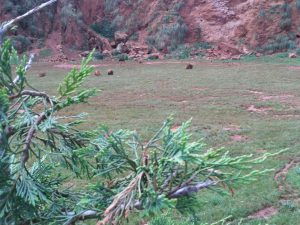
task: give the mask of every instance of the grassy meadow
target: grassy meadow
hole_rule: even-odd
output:
[[[243,186],[235,190],[235,194],[226,196],[207,190],[198,193],[197,209],[194,217],[173,212],[164,212],[154,221],[149,224],[164,224],[168,218],[173,220],[173,224],[192,224],[193,218],[201,222],[210,224],[231,215],[230,224],[245,224],[249,225],[270,224],[278,225],[289,224],[300,224],[300,198],[290,192],[300,193],[300,170],[298,165],[291,167],[280,188],[273,176],[287,163],[300,155],[300,59],[263,59],[259,60],[249,57],[241,61],[227,62],[194,62],[194,70],[185,70],[185,62],[177,62],[157,61],[141,64],[130,62],[105,65],[96,68],[102,72],[100,77],[90,76],[84,87],[96,88],[100,91],[97,96],[92,98],[90,102],[84,105],[79,105],[66,112],[74,114],[84,112],[89,114],[85,128],[94,127],[106,124],[112,129],[119,128],[137,130],[146,138],[155,132],[166,118],[172,114],[177,123],[193,118],[191,130],[195,138],[202,138],[207,144],[207,148],[225,147],[232,155],[247,154],[259,155],[266,152],[275,152],[288,148],[288,152],[269,159],[263,164],[257,166],[258,169],[275,168],[274,172],[256,182]],[[54,95],[58,85],[69,70],[56,67],[52,64],[40,63],[33,65],[29,75],[30,82],[41,91],[47,91]],[[250,219],[249,216],[254,214],[260,210],[271,207],[275,212],[272,216],[268,214]],[[106,70],[112,68],[116,74],[112,76],[106,75]],[[140,224],[141,219],[135,218],[127,224]],[[42,78],[37,75],[42,72],[47,72],[47,76]]]

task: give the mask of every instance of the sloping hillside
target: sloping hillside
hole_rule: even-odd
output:
[[[70,49],[84,51],[96,47],[101,53],[105,50],[106,54],[116,54],[120,52],[139,57],[152,52],[158,52],[165,54],[182,50],[189,50],[188,55],[205,55],[209,57],[229,57],[242,54],[248,54],[252,52],[269,53],[291,49],[297,49],[300,35],[298,29],[300,25],[300,1],[296,0],[283,1],[279,0],[270,1],[254,0],[70,0],[65,2],[60,1],[51,7],[21,23],[16,31],[11,33],[18,48],[24,50],[50,49],[56,54],[69,53]],[[37,4],[46,0],[2,0],[4,3],[1,10],[2,20],[18,15]],[[117,32],[119,40],[114,38]],[[124,44],[118,46],[122,41]]]

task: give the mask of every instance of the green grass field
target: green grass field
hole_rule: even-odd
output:
[[[196,62],[193,70],[185,70],[185,63],[155,63],[151,65],[129,62],[125,63],[98,67],[103,75],[99,77],[91,76],[85,86],[98,89],[102,91],[87,104],[74,107],[66,113],[73,113],[85,112],[90,113],[85,128],[106,124],[113,129],[124,128],[137,130],[147,138],[154,132],[169,115],[173,114],[177,123],[193,118],[193,123],[191,129],[195,138],[203,138],[209,148],[223,146],[229,150],[232,155],[249,154],[258,155],[267,152],[276,152],[282,149],[289,148],[287,152],[279,156],[269,159],[257,168],[275,168],[274,172],[256,182],[240,187],[233,196],[224,196],[207,190],[199,193],[196,215],[199,221],[209,224],[231,215],[230,224],[238,224],[243,219],[241,224],[263,224],[300,224],[300,202],[296,193],[300,193],[300,172],[297,164],[289,170],[286,180],[280,181],[282,185],[281,190],[274,178],[276,171],[280,170],[286,163],[300,155],[300,69],[291,66],[300,65],[298,58],[294,61],[270,60],[259,61],[249,58],[239,62],[222,63]],[[55,94],[58,85],[69,69],[60,69],[48,64],[34,64],[30,73],[29,78],[33,85],[41,90]],[[174,224],[192,224],[190,215],[183,216],[173,212],[163,212],[160,217],[174,219]],[[267,219],[261,218],[251,219],[247,217],[267,207],[272,207],[279,212]],[[115,76],[108,76],[104,73],[110,68],[114,69]],[[139,224],[140,219],[135,218],[128,224]],[[47,76],[43,78],[38,77],[39,72],[47,72]],[[296,194],[290,194],[292,189]]]

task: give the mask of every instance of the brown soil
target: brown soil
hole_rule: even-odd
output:
[[[258,108],[253,105],[249,106],[247,109],[247,111],[257,113],[263,114],[267,114],[269,112],[267,111],[271,111],[274,109],[271,107],[260,107]]]
[[[242,135],[234,135],[230,137],[232,141],[239,142],[243,142],[247,140],[247,137]]]
[[[290,94],[272,95],[267,94],[267,93],[255,90],[249,90],[249,94],[250,93],[254,94],[258,96],[258,100],[263,101],[273,101],[281,103],[286,103],[295,102],[295,96]]]
[[[286,103],[290,101],[291,99],[295,97],[296,96],[286,94],[286,95],[271,96],[265,95],[260,96],[260,100],[263,101],[269,101],[271,100],[283,103]]]
[[[274,207],[270,206],[272,207],[267,207],[260,210],[249,216],[248,215],[248,219],[267,219],[277,214],[278,213],[278,209]]]
[[[236,125],[230,125],[228,126],[223,128],[224,131],[239,131],[240,130],[240,126]]]
[[[287,68],[290,70],[300,70],[300,66],[291,66]]]
[[[300,108],[300,99],[297,97],[291,94],[285,93],[278,95],[272,95],[261,91],[255,90],[248,90],[248,92],[257,96],[257,100],[263,102],[271,101],[283,104],[287,107],[286,110],[280,112],[276,112],[276,113],[273,118],[282,119],[293,118],[298,117],[300,116],[299,112]],[[272,107],[256,107],[252,104],[247,110],[251,112],[261,113],[263,114],[267,114],[268,112],[273,110]]]
[[[287,201],[291,201],[298,204],[300,203],[300,197],[298,191],[293,188],[286,180],[287,175],[289,171],[290,170],[295,167],[300,163],[300,158],[297,158],[292,160],[285,165],[278,171],[276,173],[274,177],[274,179],[276,182],[278,186],[278,188],[282,193],[280,197],[280,202]],[[248,219],[259,219],[264,218],[262,219],[267,219],[277,214],[279,210],[279,209],[273,206],[269,206],[262,209],[248,216]]]
[[[297,158],[292,160],[288,163],[275,174],[274,178],[278,185],[280,191],[287,191],[290,193],[286,193],[289,195],[283,195],[282,198],[287,199],[287,198],[290,199],[290,197],[295,197],[295,194],[299,199],[298,191],[296,194],[295,191],[286,181],[286,178],[289,171],[291,169],[297,166],[300,162],[300,158]]]

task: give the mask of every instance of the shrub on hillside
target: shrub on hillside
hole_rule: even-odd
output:
[[[300,10],[300,0],[296,0],[296,6],[297,10]]]
[[[167,49],[168,51],[172,51],[176,49],[178,45],[182,44],[184,41],[186,37],[188,31],[188,27],[180,17],[175,23],[167,24],[163,24],[159,29],[154,35],[150,35],[147,39],[147,43],[151,46],[153,46],[159,50],[163,50]]]
[[[116,49],[113,49],[111,53],[113,55],[111,56],[116,56],[122,53]]]
[[[105,58],[104,54],[99,51],[96,51],[94,54],[94,58],[98,60],[103,60]]]
[[[13,45],[19,52],[23,52],[28,50],[31,45],[31,41],[26,37],[22,35],[20,35],[12,37],[12,41]]]
[[[111,39],[113,39],[116,30],[111,21],[107,19],[103,19],[102,21],[93,23],[91,26],[91,27],[94,31],[98,33],[104,37]]]
[[[43,0],[30,0],[26,1],[12,0],[6,0],[3,5],[4,9],[5,12],[9,12],[11,15],[15,17],[25,13],[27,10],[32,8],[36,6],[41,3],[46,2]],[[33,16],[25,18],[19,22],[19,27],[20,27],[26,32],[32,36],[39,38],[43,37],[45,32],[39,27],[35,24],[38,24],[38,20],[39,16],[34,15]],[[47,14],[51,13],[51,10],[47,10]]]
[[[281,21],[279,23],[280,28],[283,30],[290,30],[292,25],[292,19],[288,18],[284,18],[286,19],[281,19]]]
[[[111,13],[121,1],[122,0],[105,0],[104,4],[105,10],[108,14],[109,12]]]
[[[279,23],[280,28],[283,30],[287,30],[287,31],[291,29],[292,23],[292,9],[290,5],[291,4],[285,3],[284,3],[281,8],[281,12],[282,16],[281,19]]]
[[[12,11],[14,7],[14,5],[10,0],[6,0],[3,5],[3,8],[6,13],[8,13]]]
[[[198,43],[194,43],[194,47],[198,49],[208,49],[212,48],[211,44],[207,42],[196,42]]]
[[[122,54],[119,54],[115,57],[120,61],[127,61],[129,58],[128,54],[124,54],[126,53]]]
[[[177,47],[177,49],[171,52],[172,58],[183,59],[188,59],[190,57],[192,49],[189,46],[181,45]]]
[[[78,12],[71,3],[67,3],[67,2],[63,4],[63,6],[61,10],[61,21],[64,28],[66,28],[67,25],[70,19],[75,20],[79,26],[82,22],[82,14],[79,10]]]
[[[294,49],[296,46],[295,41],[290,39],[287,35],[278,35],[275,39],[270,41],[262,47],[262,51],[270,53],[272,53]]]
[[[129,38],[129,40],[134,41],[138,41],[139,39],[139,34],[136,32],[132,34]]]

